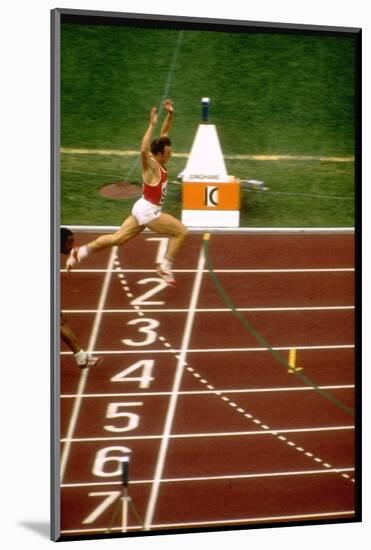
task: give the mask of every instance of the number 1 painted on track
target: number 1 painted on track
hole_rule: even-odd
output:
[[[149,241],[159,241],[159,245],[156,257],[156,263],[159,263],[158,264],[162,262],[165,256],[168,244],[168,238],[164,237],[152,237],[147,239]]]

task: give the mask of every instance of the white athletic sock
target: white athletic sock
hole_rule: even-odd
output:
[[[90,251],[88,245],[84,245],[78,248],[78,250],[77,257],[79,262],[89,255]]]
[[[83,350],[81,349],[80,351],[74,354],[75,359],[78,365],[83,365],[86,361],[87,357],[87,353]]]
[[[161,265],[161,269],[166,272],[171,271],[172,269],[173,264],[174,260],[171,259],[166,256],[165,256],[163,260]]]

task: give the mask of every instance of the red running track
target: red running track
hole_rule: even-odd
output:
[[[209,256],[224,293],[217,289],[205,264],[203,235],[190,234],[176,264],[177,289],[165,287],[155,274],[154,266],[167,242],[146,232],[121,248],[94,254],[70,274],[61,273],[61,307],[83,346],[105,357],[99,369],[79,372],[67,348],[61,347],[61,535],[67,538],[106,533],[109,526],[112,533],[148,531],[167,532],[192,529],[267,524],[319,522],[355,519],[355,452],[354,419],[348,410],[354,408],[354,237],[349,234],[298,234],[284,235],[212,234],[209,244]],[[290,350],[296,349],[296,363],[313,385],[287,370],[268,349],[261,345],[222,299],[226,294],[236,309],[287,362]],[[120,501],[122,458],[129,455],[129,494],[141,518],[137,518],[130,507],[127,517]],[[90,234],[77,234],[77,244],[95,237]]]

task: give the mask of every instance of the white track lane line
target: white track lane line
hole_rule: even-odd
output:
[[[241,268],[237,269],[215,269],[214,273],[237,274],[265,274],[310,273],[317,273],[321,274],[334,273],[355,272],[355,268],[349,267],[343,268],[288,268],[254,269]],[[107,269],[101,268],[81,268],[76,270],[77,273],[89,273],[93,274],[98,273],[103,273],[107,271]],[[126,273],[147,273],[154,274],[157,272],[153,269],[134,269],[126,268],[122,271]],[[195,273],[196,269],[175,269],[172,270],[174,274],[181,273]],[[62,269],[61,272],[66,272],[66,269]],[[207,268],[203,272],[208,273]]]
[[[337,519],[343,516],[354,516],[356,510],[341,510],[334,512],[327,512],[307,514],[294,515],[268,516],[248,518],[241,518],[234,520],[228,520],[224,519],[212,521],[198,521],[183,523],[153,524],[153,528],[156,529],[192,528],[201,527],[222,526],[229,525],[243,525],[249,523],[256,524],[264,522],[293,521],[302,521],[325,518],[329,519],[333,518]],[[83,534],[105,532],[106,528],[63,530],[62,529],[61,534]],[[128,528],[129,531],[137,530],[142,527],[139,525],[133,525]],[[111,532],[122,530],[120,528],[114,527]]]
[[[313,470],[285,471],[261,473],[243,474],[212,476],[204,476],[181,478],[163,478],[161,482],[166,484],[179,483],[188,483],[210,481],[240,480],[245,479],[256,479],[282,477],[298,477],[319,475],[323,477],[335,473],[350,472],[354,472],[354,467],[348,467],[346,468],[338,468],[323,470]],[[67,483],[62,485],[63,488],[103,487],[122,485],[121,481],[107,481],[103,482],[95,482]],[[152,483],[153,479],[144,479],[142,480],[134,480],[130,481],[130,485],[143,485]]]
[[[84,369],[81,373],[77,392],[78,396],[74,403],[67,432],[66,442],[63,448],[61,458],[60,477],[61,483],[64,477],[70,452],[71,444],[78,418],[89,371],[91,369]],[[108,264],[109,269],[105,275],[99,299],[97,313],[95,317],[93,326],[88,345],[88,351],[92,351],[95,347],[96,342],[101,323],[102,315],[112,275],[112,268],[117,251],[117,247],[113,247],[111,253]]]
[[[154,478],[148,505],[144,522],[144,529],[150,530],[157,502],[160,484],[164,468],[170,435],[175,414],[179,391],[185,366],[187,352],[189,345],[195,314],[196,307],[199,296],[205,263],[204,250],[202,244],[198,264],[197,270],[193,286],[181,347],[180,353],[177,364],[174,380],[162,437]]]
[[[218,391],[222,394],[239,394],[262,393],[293,392],[303,392],[314,391],[314,387],[304,386],[299,386],[297,387],[278,387],[232,389],[219,389]],[[167,396],[171,395],[171,392],[165,391],[157,391],[152,392],[140,392],[104,393],[84,394],[80,397],[89,398],[125,397],[162,396]],[[189,396],[202,395],[212,395],[216,393],[216,390],[212,389],[203,389],[199,390],[188,390],[180,391],[179,395]],[[318,388],[323,390],[355,389],[355,384],[342,384],[340,385],[319,385]],[[74,399],[79,396],[76,394],[63,394],[59,397],[63,399]]]
[[[353,344],[327,345],[300,346],[293,344],[290,346],[280,346],[272,347],[273,350],[278,351],[290,351],[293,347],[297,350],[335,350],[352,349],[356,346]],[[206,348],[188,349],[187,353],[221,353],[225,352],[229,353],[234,352],[240,353],[253,352],[268,352],[267,347],[253,347],[249,348]],[[138,350],[99,350],[99,354],[104,355],[115,355],[134,354],[138,354]],[[180,353],[180,349],[169,350],[159,349],[153,349],[151,350],[141,350],[140,354],[146,354],[163,353],[167,354],[172,353]],[[61,355],[71,355],[73,352],[62,352]],[[96,350],[97,354],[98,350]]]
[[[243,312],[281,312],[324,311],[354,310],[356,308],[352,305],[345,305],[343,306],[314,306],[292,307],[235,307],[236,311]],[[144,308],[141,310],[150,313],[183,313],[187,312],[187,309],[156,308]],[[198,313],[229,313],[231,308],[199,308],[195,311]],[[97,310],[91,309],[85,309],[79,310],[73,309],[61,311],[66,314],[92,314],[97,312]],[[132,313],[133,309],[106,309],[103,313],[112,314]]]
[[[255,430],[232,432],[208,432],[172,434],[168,434],[168,440],[203,438],[211,438],[249,436],[262,436],[284,434],[290,434],[305,433],[320,432],[354,430],[354,425],[340,425],[342,426],[303,428],[287,428]],[[75,438],[72,440],[75,442],[87,442],[110,441],[156,440],[163,440],[163,434],[154,435],[122,436],[83,437]],[[68,441],[64,437],[61,441],[62,442]]]

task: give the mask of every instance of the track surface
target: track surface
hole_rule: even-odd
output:
[[[286,522],[324,521],[354,517],[354,417],[325,396],[329,394],[348,408],[354,408],[354,244],[352,235],[233,235],[213,234],[209,242],[209,258],[225,292],[234,305],[273,348],[288,360],[290,350],[296,349],[296,364],[315,385],[316,389],[288,370],[245,328],[231,310],[227,308],[208,271],[205,260],[203,235],[191,234],[176,264],[177,289],[164,287],[153,269],[167,242],[147,232],[122,247],[91,256],[74,273],[61,273],[61,307],[83,346],[105,357],[102,367],[88,371],[79,371],[66,347],[61,348],[61,435],[62,439],[61,534],[68,537],[105,533],[109,525],[113,532],[147,530],[163,531]],[[126,523],[121,509],[121,459],[129,454],[129,493],[141,519],[140,523],[130,508]],[[90,234],[76,234],[76,243],[84,243],[95,236]]]

